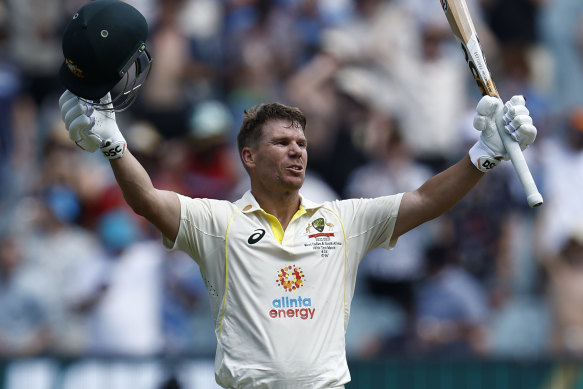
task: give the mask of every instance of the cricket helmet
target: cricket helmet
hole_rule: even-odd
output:
[[[87,3],[75,13],[65,29],[62,41],[62,48],[65,60],[60,69],[59,76],[62,83],[66,88],[79,97],[92,103],[96,109],[116,111],[123,111],[133,103],[141,87],[146,80],[151,68],[152,59],[146,47],[146,41],[148,33],[148,25],[143,15],[131,5],[119,0],[95,0]],[[99,101],[115,88],[117,95],[107,102]]]

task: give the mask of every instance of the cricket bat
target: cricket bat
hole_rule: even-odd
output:
[[[470,14],[465,0],[440,0],[442,7],[452,31],[454,35],[460,43],[466,60],[482,94],[500,98],[499,94],[495,86],[486,62],[485,55],[482,49]],[[543,199],[538,190],[518,143],[504,130],[504,120],[500,118],[501,122],[497,126],[500,135],[520,181],[526,193],[527,201],[530,207],[538,207],[543,203]]]

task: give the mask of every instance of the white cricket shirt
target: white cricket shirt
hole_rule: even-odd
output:
[[[316,204],[302,197],[300,208],[284,232],[276,218],[263,211],[251,193],[247,192],[242,198],[234,203],[218,200],[188,198],[180,195],[181,217],[178,235],[174,243],[164,240],[167,248],[184,250],[198,263],[209,294],[217,341],[215,372],[218,384],[230,388],[325,388],[341,386],[350,381],[345,352],[345,336],[355,284],[358,264],[366,252],[376,247],[392,248],[396,242],[390,242],[397,216],[402,194],[371,199],[343,200]]]

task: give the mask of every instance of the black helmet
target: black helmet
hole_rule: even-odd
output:
[[[76,12],[64,31],[62,45],[65,60],[60,70],[59,75],[62,84],[74,94],[93,103],[96,109],[121,111],[129,107],[135,99],[138,91],[145,81],[149,73],[152,60],[145,43],[148,35],[148,25],[143,15],[133,7],[119,0],[95,0],[86,4]],[[108,102],[98,101],[119,84],[124,86],[119,95]],[[130,72],[133,65],[135,72]],[[125,78],[125,86],[121,81]]]

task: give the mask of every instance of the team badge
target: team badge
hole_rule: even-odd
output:
[[[305,232],[308,237],[309,238],[328,237],[332,237],[336,234],[333,231],[335,230],[333,222],[329,222],[321,217],[314,220],[306,226]]]
[[[311,223],[314,228],[319,232],[321,232],[323,231],[325,226],[325,222],[324,218],[318,218]]]
[[[84,78],[84,75],[82,69],[81,69],[77,66],[74,63],[71,59],[66,59],[65,62],[69,70],[69,71],[79,78]]]

